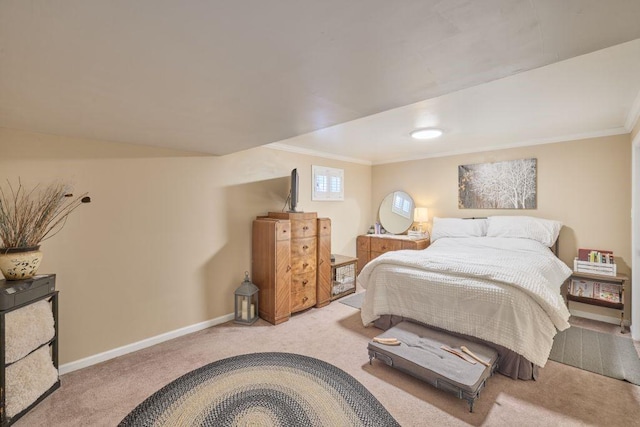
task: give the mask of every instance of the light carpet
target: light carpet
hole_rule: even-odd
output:
[[[332,365],[314,358],[297,354],[271,352],[246,354],[224,359],[201,367],[171,382],[140,404],[121,422],[121,426],[267,426],[400,426],[372,394],[361,384],[347,373]]]
[[[573,326],[556,335],[549,359],[557,362],[602,375],[621,380],[625,380],[636,385],[640,385],[640,359],[631,340],[608,333],[604,333]],[[361,292],[341,299],[341,303],[360,310],[364,299],[365,292]]]
[[[640,360],[631,339],[573,326],[557,334],[549,358],[555,361],[609,377],[627,381],[640,386]]]

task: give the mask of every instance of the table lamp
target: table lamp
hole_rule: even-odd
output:
[[[426,228],[423,228],[423,224],[427,222],[428,222],[428,208],[424,207],[418,207],[414,209],[414,222],[417,222],[419,225],[419,232],[428,235]]]

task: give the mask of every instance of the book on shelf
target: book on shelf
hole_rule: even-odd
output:
[[[613,251],[582,248],[578,248],[578,260],[581,261],[595,263],[600,263],[611,264],[615,263]]]

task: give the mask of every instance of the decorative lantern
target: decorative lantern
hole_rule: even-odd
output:
[[[249,325],[254,323],[258,318],[258,294],[259,288],[250,281],[248,272],[245,272],[245,278],[240,287],[235,290],[235,322]]]

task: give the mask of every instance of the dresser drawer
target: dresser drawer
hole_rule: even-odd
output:
[[[381,238],[376,238],[371,240],[371,253],[375,252],[382,253],[389,251],[402,250],[402,240],[387,239]]]
[[[318,224],[318,235],[326,236],[331,234],[331,220],[328,218],[318,218],[317,222]]]
[[[304,291],[306,289],[311,288],[315,289],[316,281],[316,272],[306,272],[308,273],[296,274],[291,275],[291,291],[292,293]]]
[[[291,242],[291,255],[292,259],[299,258],[312,257],[316,257],[317,251],[317,237],[312,237],[310,238],[296,239]]]
[[[357,239],[357,251],[360,251],[369,252],[370,248],[370,244],[371,238],[367,236],[358,236]]]
[[[278,221],[275,232],[276,232],[276,240],[289,240],[291,237],[291,225],[290,221]]]
[[[314,272],[316,271],[317,262],[317,258],[314,251],[314,254],[309,256],[299,257],[291,257],[291,269],[293,274],[300,274]]]
[[[303,310],[311,307],[315,305],[316,301],[316,290],[315,286],[308,286],[308,285],[304,288],[296,291],[292,291],[291,296],[290,305],[291,303],[291,312],[295,312]]]
[[[316,236],[317,232],[317,219],[312,219],[300,220],[296,219],[291,221],[291,228],[292,238],[300,238],[311,237]]]
[[[419,250],[425,249],[429,246],[430,242],[431,241],[428,238],[422,239],[410,241],[403,241],[402,248],[402,249],[406,249]]]

